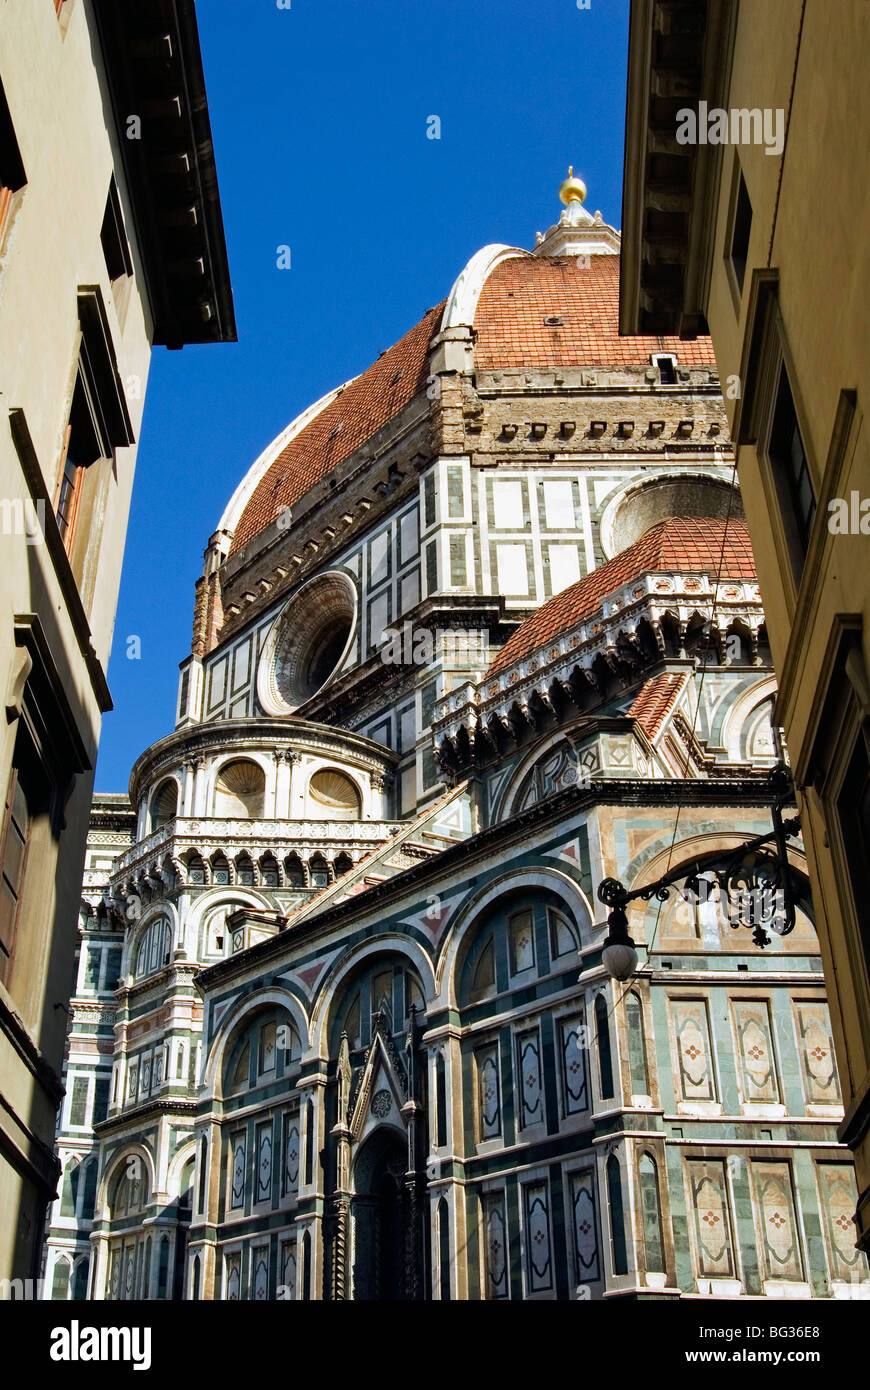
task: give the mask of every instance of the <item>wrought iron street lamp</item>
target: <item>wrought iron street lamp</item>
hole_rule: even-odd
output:
[[[620,881],[609,877],[600,884],[597,898],[609,908],[608,933],[601,956],[607,973],[616,980],[630,979],[637,967],[637,951],[628,931],[627,905],[635,900],[667,899],[678,882],[683,881],[681,894],[691,901],[703,900],[707,879],[714,879],[723,900],[729,904],[729,920],[732,926],[752,928],[752,940],[760,949],[770,944],[769,930],[783,936],[791,932],[795,924],[795,904],[788,858],[788,839],[800,833],[800,817],[783,818],[783,808],[794,796],[788,767],[781,763],[767,774],[772,796],[771,811],[773,831],[749,840],[730,854],[724,865],[696,863],[687,873],[685,864],[637,890],[628,891]]]

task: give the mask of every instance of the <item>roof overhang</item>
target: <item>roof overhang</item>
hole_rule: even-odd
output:
[[[94,8],[154,322],[154,343],[176,349],[188,344],[236,341],[236,326],[194,0],[136,0],[136,4],[94,0]],[[141,138],[129,138],[131,117],[141,118]]]
[[[681,144],[677,142],[678,112],[706,101],[710,108],[724,105],[729,85],[738,0],[632,0],[629,37],[620,296],[620,330],[621,334],[674,335],[690,339],[707,332],[706,311],[718,201],[722,146],[707,144]]]

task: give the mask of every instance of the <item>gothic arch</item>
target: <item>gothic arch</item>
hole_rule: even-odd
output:
[[[777,689],[775,677],[771,675],[753,684],[736,699],[724,719],[720,742],[727,750],[729,760],[738,762],[742,760],[740,747],[743,730],[746,723],[759,707],[774,697]]]
[[[437,994],[432,960],[419,944],[411,938],[389,933],[352,948],[329,969],[317,988],[312,1010],[311,1029],[311,1051],[313,1055],[322,1057],[328,1054],[327,1040],[328,1026],[333,1004],[342,984],[351,972],[357,968],[370,956],[393,953],[406,957],[416,970],[424,990],[427,1005]]]
[[[515,810],[515,801],[528,775],[540,760],[563,744],[572,745],[573,740],[582,737],[585,727],[589,722],[588,717],[582,717],[555,730],[532,746],[511,773],[493,811],[493,820],[497,821],[508,818]]]
[[[185,1166],[191,1159],[195,1159],[196,1150],[194,1137],[185,1141],[170,1161],[168,1167],[165,1186],[167,1195],[171,1201],[180,1196],[180,1181]]]
[[[70,1283],[70,1298],[75,1299],[85,1300],[87,1296],[87,1289],[90,1272],[90,1253],[82,1253],[74,1258],[73,1262],[72,1277]]]
[[[95,1207],[94,1222],[109,1220],[108,1201],[108,1194],[119,1171],[131,1156],[137,1156],[142,1160],[147,1174],[148,1189],[152,1196],[156,1189],[156,1171],[153,1155],[142,1141],[133,1141],[124,1145],[110,1157],[100,1179]]]
[[[596,921],[588,900],[580,887],[566,874],[554,868],[540,866],[534,869],[517,869],[478,891],[463,907],[452,925],[448,928],[437,965],[437,978],[439,1002],[444,1007],[456,1008],[456,975],[463,945],[470,931],[473,931],[482,913],[504,896],[518,889],[539,888],[548,889],[562,900],[581,934],[581,949],[584,928],[588,934]]]
[[[69,1300],[71,1296],[71,1291],[73,1264],[73,1253],[67,1249],[56,1252],[51,1268],[51,1296],[54,1301],[62,1301],[59,1299],[55,1300],[55,1295],[60,1293],[59,1279],[63,1280],[64,1300]]]
[[[267,988],[247,997],[234,1009],[230,1009],[220,1024],[211,1046],[203,1073],[203,1084],[209,1097],[217,1101],[223,1101],[223,1064],[227,1049],[239,1029],[270,1005],[285,1009],[290,1016],[299,1036],[301,1048],[304,1055],[310,1030],[309,1020],[299,999],[287,989]]]
[[[160,918],[168,919],[170,932],[170,955],[179,943],[179,920],[177,906],[169,900],[161,900],[148,906],[137,921],[134,931],[129,934],[124,943],[122,961],[122,977],[133,975],[135,962],[139,947],[144,936],[152,925]]]

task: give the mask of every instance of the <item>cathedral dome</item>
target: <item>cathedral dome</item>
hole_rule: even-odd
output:
[[[467,347],[464,370],[483,372],[514,369],[609,368],[634,370],[649,369],[651,353],[671,354],[682,368],[716,369],[712,346],[708,338],[622,337],[619,333],[619,233],[586,211],[573,193],[557,224],[539,237],[534,252],[498,244],[485,246],[472,257],[454,282],[447,300],[434,308],[362,374],[329,393],[302,414],[254,462],[228,505],[217,530],[228,538],[229,554],[237,553],[359,450],[425,392],[437,368],[429,354],[434,342],[461,340]]]
[[[648,573],[679,574],[704,574],[724,580],[755,580],[756,572],[747,528],[744,520],[715,517],[671,517],[654,525],[630,547],[547,601],[514,631],[491,665],[488,675],[494,675],[523,660],[533,652],[597,611],[605,598],[623,585]]]
[[[444,303],[434,308],[362,374],[322,399],[298,420],[302,427],[296,431],[292,425],[257,461],[232,500],[218,529],[233,531],[231,552],[238,551],[314,485],[328,475],[427,387],[429,343],[438,329]],[[233,526],[233,512],[239,515]]]
[[[476,307],[473,324],[476,332],[474,359],[478,371],[515,367],[537,369],[564,367],[649,367],[651,352],[672,353],[683,366],[715,368],[715,359],[709,338],[686,341],[676,338],[623,337],[618,331],[619,255],[604,255],[548,257],[517,253],[496,263],[485,280]]]

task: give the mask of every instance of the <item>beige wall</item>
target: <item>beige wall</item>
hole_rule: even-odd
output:
[[[766,154],[763,146],[741,146],[739,155],[754,213],[743,295],[737,303],[734,279],[724,258],[735,158],[733,147],[723,151],[707,315],[727,398],[726,378],[740,372],[748,334],[747,309],[754,270],[776,269],[787,365],[820,511],[800,591],[796,596],[784,550],[776,503],[765,467],[753,445],[741,446],[738,460],[740,484],[752,537],[780,687],[778,710],[799,782],[806,772],[812,726],[825,680],[824,659],[836,613],[863,617],[863,664],[870,670],[870,536],[831,534],[827,527],[827,496],[870,498],[870,450],[861,414],[870,393],[870,278],[866,269],[870,221],[866,175],[870,96],[864,74],[870,47],[870,7],[862,0],[807,0],[800,33],[801,0],[766,0],[762,6],[744,0],[739,9],[727,106],[785,109],[787,138],[782,159]],[[856,967],[855,931],[841,874],[836,873],[830,843],[834,830],[815,791],[802,796],[804,834],[814,878],[814,896],[848,1111],[870,1089],[870,999],[863,969]],[[825,477],[842,390],[857,392],[857,408],[837,480]],[[865,1137],[855,1152],[859,1191],[870,1185],[870,1141]],[[733,425],[737,402],[725,399]]]
[[[126,395],[134,435],[138,438],[150,353],[151,321],[141,290],[141,270],[106,91],[94,63],[100,53],[85,0],[67,0],[62,28],[49,1],[30,1],[0,10],[0,71],[28,182],[16,199],[0,259],[0,500],[30,497],[8,421],[9,410],[23,409],[48,496],[54,499],[80,344],[77,287],[100,286],[122,383],[135,376],[140,384]],[[42,822],[35,833],[25,881],[15,955],[6,988],[0,985],[0,1090],[14,1114],[1,1119],[10,1142],[24,1155],[17,1172],[0,1157],[0,1277],[35,1273],[30,1264],[47,1197],[33,1186],[26,1158],[48,1173],[55,1118],[51,1082],[39,1078],[41,1066],[59,1072],[66,1022],[92,773],[79,774],[66,807],[66,826],[59,844]],[[14,663],[13,614],[37,613],[45,632],[54,666],[91,765],[95,762],[100,725],[99,703],[82,651],[88,642],[75,632],[56,563],[45,543],[27,544],[24,535],[0,534],[0,665],[6,681]],[[136,450],[134,446],[118,450],[114,470],[106,463],[90,523],[81,578],[85,611],[98,661],[105,670],[110,650]],[[134,280],[120,317],[114,301],[99,235],[112,171],[118,183],[134,265]],[[17,724],[0,720],[0,797],[7,786]]]

